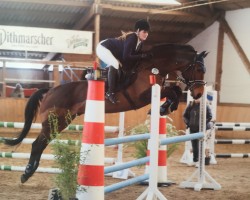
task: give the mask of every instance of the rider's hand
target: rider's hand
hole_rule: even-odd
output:
[[[148,60],[152,59],[153,55],[152,53],[143,53],[142,55],[141,53],[141,58],[147,60]]]

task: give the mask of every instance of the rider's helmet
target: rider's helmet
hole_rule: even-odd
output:
[[[141,20],[136,21],[134,29],[135,29],[136,32],[139,28],[139,31],[143,30],[146,31],[150,31],[150,25],[148,21],[144,19],[139,19]]]

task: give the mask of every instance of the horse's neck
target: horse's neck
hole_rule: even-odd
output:
[[[161,45],[156,45],[156,46],[152,48],[152,50],[155,56],[152,61],[154,63],[155,67],[166,74],[175,71],[181,71],[185,70],[186,66],[187,66],[193,62],[194,62],[195,57],[196,53],[192,47],[188,45],[168,44],[165,44]]]

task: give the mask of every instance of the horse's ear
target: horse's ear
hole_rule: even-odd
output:
[[[205,58],[208,54],[209,52],[204,51],[200,53],[199,56]]]
[[[210,53],[205,51],[207,53],[204,54],[204,58]]]

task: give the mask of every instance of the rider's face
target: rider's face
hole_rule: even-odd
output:
[[[137,34],[140,41],[145,41],[147,38],[149,33],[148,32],[148,31],[143,30],[139,31],[138,29]]]

